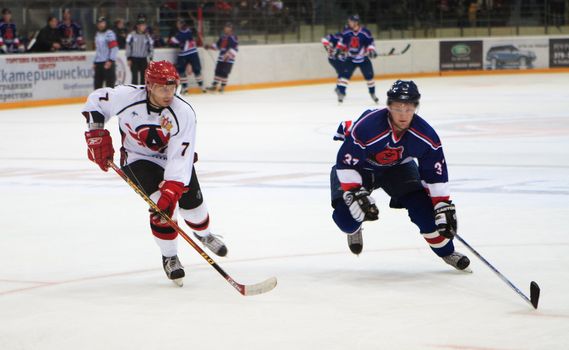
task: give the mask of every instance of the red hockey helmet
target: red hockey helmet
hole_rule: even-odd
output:
[[[147,84],[151,84],[172,85],[172,84],[179,85],[180,81],[179,75],[175,67],[171,62],[163,60],[164,61],[151,61],[145,71],[145,79]]]

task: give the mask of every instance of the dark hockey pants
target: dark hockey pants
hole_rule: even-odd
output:
[[[419,229],[421,234],[427,239],[431,240],[430,235],[437,231],[434,219],[434,209],[430,198],[421,183],[416,163],[414,161],[392,167],[379,174],[375,174],[371,172],[362,172],[363,186],[370,191],[381,188],[390,196],[390,208],[406,208],[410,219]],[[335,223],[342,231],[349,234],[355,232],[361,227],[362,223],[356,221],[352,216],[342,197],[343,191],[336,173],[336,167],[333,166],[330,177],[332,206],[334,210],[332,216]],[[432,251],[439,256],[446,256],[454,252],[454,246],[451,239],[444,246],[438,247],[431,246]]]

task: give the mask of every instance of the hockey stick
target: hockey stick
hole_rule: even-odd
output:
[[[519,295],[527,302],[531,305],[537,310],[540,294],[540,288],[535,281],[531,281],[530,286],[530,298],[529,298],[500,272],[481,255],[473,248],[461,237],[457,234],[454,236],[464,245],[484,263],[503,281],[507,284]]]
[[[26,48],[26,51],[30,51],[31,49],[35,44],[40,31],[39,30],[35,32],[32,38],[29,42]]]
[[[405,54],[410,48],[411,46],[410,42],[404,49],[399,52],[395,52],[395,48],[393,46],[389,52],[385,53],[378,53],[378,56],[394,56],[401,55]]]
[[[113,161],[109,160],[108,165],[137,193],[145,200],[147,204],[177,232],[181,236],[220,274],[223,276],[228,283],[244,296],[248,296],[266,293],[270,291],[276,287],[277,280],[274,276],[264,281],[256,284],[248,285],[240,284],[234,280],[201,248],[166,214],[126,175]]]

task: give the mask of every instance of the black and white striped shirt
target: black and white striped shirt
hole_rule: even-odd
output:
[[[148,33],[140,33],[133,31],[127,36],[126,41],[126,54],[127,58],[152,58],[153,54],[153,41]]]

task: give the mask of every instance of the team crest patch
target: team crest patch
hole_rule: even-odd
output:
[[[149,149],[156,152],[163,153],[166,149],[170,136],[168,133],[164,133],[162,128],[155,124],[147,124],[138,126],[135,130],[127,123],[126,123],[130,136],[141,146]]]
[[[160,124],[163,129],[166,129],[169,133],[172,128],[173,127],[171,121],[170,123],[170,119],[166,116],[162,116],[160,120]]]
[[[384,149],[375,155],[375,161],[382,165],[390,165],[399,162],[402,158],[403,150],[404,150],[402,146],[398,147],[390,147],[388,144]]]

